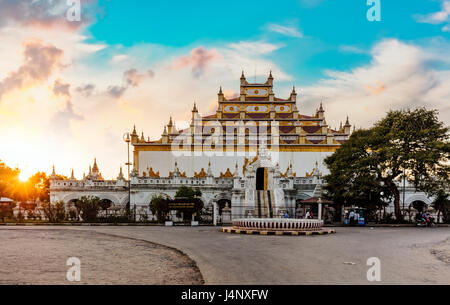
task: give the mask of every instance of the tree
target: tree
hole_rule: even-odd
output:
[[[175,198],[187,198],[192,199],[197,197],[201,197],[202,193],[199,188],[196,188],[194,189],[190,187],[185,186],[181,186],[177,191],[175,195]]]
[[[54,223],[58,223],[64,220],[65,218],[65,204],[63,201],[59,201],[55,203],[45,202],[42,205],[43,211],[49,222]]]
[[[92,196],[84,196],[80,198],[80,199],[76,201],[75,205],[80,212],[81,210],[81,216],[84,222],[85,221],[94,221],[97,219],[97,215],[99,210],[100,209],[102,204],[102,200],[98,197]]]
[[[0,205],[0,217],[4,223],[5,219],[6,218],[12,218],[13,216],[13,209],[15,208],[16,204],[14,203],[5,203]]]
[[[7,197],[12,198],[13,196],[15,186],[17,182],[19,182],[18,176],[19,178],[20,170],[17,168],[13,169],[9,167],[3,162],[2,163],[0,159],[0,197]]]
[[[330,170],[330,174],[324,179],[331,184],[327,188],[331,197],[354,196],[358,193],[377,193],[382,190],[385,195],[393,195],[396,220],[403,219],[400,207],[400,193],[396,182],[404,176],[419,190],[432,194],[439,187],[448,187],[450,176],[449,156],[450,148],[448,127],[444,127],[443,123],[438,120],[436,110],[427,110],[423,108],[413,110],[391,111],[370,129],[356,132],[331,156],[324,160]]]
[[[167,213],[169,212],[168,205],[166,198],[161,195],[153,195],[149,207],[153,215],[156,215],[158,222],[162,222],[167,218],[165,218]]]
[[[358,130],[353,133],[349,140],[342,145],[334,154],[324,160],[331,173],[323,178],[327,183],[324,188],[325,192],[325,197],[338,205],[343,205],[352,204],[372,210],[379,209],[386,205],[386,201],[390,199],[391,195],[388,188],[380,184],[377,180],[377,163],[370,158],[370,149],[368,140],[372,135],[371,130]]]
[[[450,223],[450,201],[449,197],[450,195],[447,193],[442,189],[440,189],[437,193],[435,198],[433,202],[432,201],[432,205],[438,212],[438,218],[440,214],[441,212],[442,214],[444,223]]]
[[[43,201],[49,201],[50,199],[50,180],[48,176],[47,176],[45,172],[38,172],[32,176],[28,179],[29,185],[35,189],[35,198],[40,200]]]

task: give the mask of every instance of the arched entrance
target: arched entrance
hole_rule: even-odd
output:
[[[424,202],[420,200],[416,200],[411,203],[411,206],[415,209],[420,213],[424,212],[427,208],[427,204]]]
[[[256,190],[267,190],[267,168],[258,168],[256,172]]]
[[[225,199],[220,199],[219,201],[218,199],[217,205],[218,203],[219,215],[222,216],[222,211],[228,204],[228,208],[232,209],[231,208],[231,200]]]

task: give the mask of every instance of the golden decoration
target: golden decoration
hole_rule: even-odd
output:
[[[233,175],[228,167],[225,173],[220,172],[222,173],[220,173],[220,178],[232,178],[234,177],[234,173]]]
[[[156,178],[160,178],[160,173],[159,171],[155,173],[152,168],[150,168],[149,173],[149,177]]]
[[[200,171],[201,172],[196,173],[198,172],[194,172],[194,177],[197,178],[205,178],[207,174],[206,173],[203,167]]]

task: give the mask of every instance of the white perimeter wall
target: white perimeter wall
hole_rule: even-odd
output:
[[[160,172],[161,177],[168,177],[169,171],[173,171],[175,162],[176,161],[181,172],[186,171],[187,176],[194,176],[194,171],[198,172],[203,168],[207,170],[208,166],[208,162],[211,162],[211,167],[214,176],[219,176],[221,172],[225,172],[229,168],[232,173],[234,173],[236,161],[238,162],[240,176],[242,173],[242,168],[246,156],[251,162],[256,153],[237,156],[235,152],[233,156],[219,156],[215,155],[211,156],[175,156],[172,152],[162,151],[141,151],[139,154],[139,173],[141,176],[144,170],[148,173],[147,168],[153,167],[154,172]],[[328,172],[322,160],[333,153],[329,152],[280,152],[278,153],[271,153],[272,161],[279,162],[281,171],[284,173],[291,162],[293,166],[293,171],[297,173],[297,177],[304,177],[307,171],[309,174],[315,166],[316,160],[319,164],[320,171],[325,174]]]

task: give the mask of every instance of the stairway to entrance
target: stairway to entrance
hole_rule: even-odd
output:
[[[273,191],[267,190],[257,190],[257,204],[255,214],[259,218],[273,218]]]

